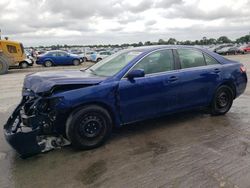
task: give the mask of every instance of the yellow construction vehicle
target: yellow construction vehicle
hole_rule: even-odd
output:
[[[22,43],[14,41],[6,40],[0,40],[0,75],[3,74],[7,73],[9,67],[20,66],[18,67],[24,68],[28,67],[29,63],[27,62],[27,58],[25,53],[24,50]]]

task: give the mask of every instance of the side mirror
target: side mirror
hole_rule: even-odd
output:
[[[136,70],[132,70],[127,74],[127,78],[130,79],[141,77],[144,77],[145,75],[145,73],[143,69],[134,69]]]

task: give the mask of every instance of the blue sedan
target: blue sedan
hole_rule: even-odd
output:
[[[50,67],[54,65],[79,65],[81,61],[80,62],[80,57],[74,54],[71,54],[64,51],[57,50],[53,50],[46,53],[37,57],[36,64],[42,65],[46,67]]]
[[[6,139],[21,156],[25,157],[69,144],[78,149],[91,149],[102,145],[109,137],[113,128],[134,122],[196,108],[207,107],[212,115],[222,115],[228,112],[233,104],[233,100],[244,92],[247,84],[246,68],[241,64],[204,49],[184,46],[151,46],[124,50],[110,56],[87,69],[81,70],[46,72],[40,72],[25,76],[22,100],[4,126]]]

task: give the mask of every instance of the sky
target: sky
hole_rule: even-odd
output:
[[[250,33],[250,0],[150,0],[0,0],[0,28],[2,32],[2,37],[7,36],[12,40],[17,40],[23,42],[25,46],[33,46],[62,44],[75,45],[110,44],[135,43],[133,42],[158,41],[160,38],[166,40],[171,37],[180,40],[193,40],[200,39],[205,36],[209,38],[217,38],[226,34],[231,40]]]

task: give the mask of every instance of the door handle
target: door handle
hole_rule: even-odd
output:
[[[219,73],[221,72],[220,69],[216,68],[215,70],[214,68],[214,73],[218,74]]]
[[[169,77],[168,82],[174,82],[178,80],[178,77],[174,76],[170,76],[172,77]]]

